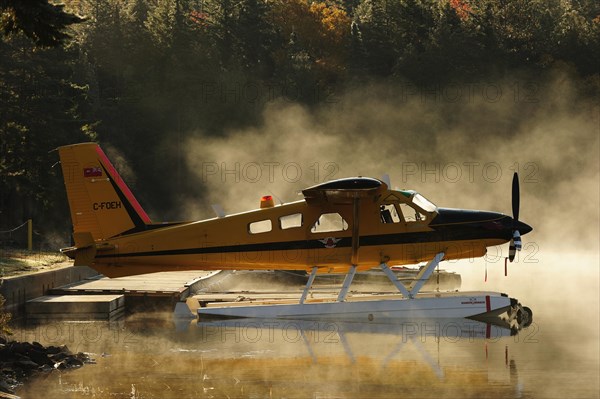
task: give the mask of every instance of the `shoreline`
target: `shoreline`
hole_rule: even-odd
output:
[[[14,395],[17,388],[23,385],[30,379],[38,375],[51,372],[55,370],[61,371],[83,367],[86,364],[95,364],[95,360],[85,353],[81,352],[76,353],[72,353],[66,345],[60,346],[44,346],[36,342],[31,343],[27,342],[14,341],[10,341],[0,335],[0,393],[4,392],[8,394]]]

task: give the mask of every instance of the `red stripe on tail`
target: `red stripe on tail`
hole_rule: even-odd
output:
[[[115,182],[122,191],[125,196],[144,223],[149,224],[151,223],[151,220],[134,196],[133,194],[125,183],[120,176],[106,155],[100,147],[96,145],[96,150],[101,161]]]

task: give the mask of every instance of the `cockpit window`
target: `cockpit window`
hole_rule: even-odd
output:
[[[419,193],[415,193],[412,199],[413,203],[427,212],[433,212],[435,211],[437,207],[435,205],[420,194]]]
[[[380,218],[382,223],[396,223],[400,222],[400,218],[397,211],[396,210],[395,206],[392,204],[385,204],[380,206]]]
[[[401,212],[402,212],[405,222],[412,222],[424,220],[427,218],[416,209],[407,204],[402,203],[400,204],[399,204]]]

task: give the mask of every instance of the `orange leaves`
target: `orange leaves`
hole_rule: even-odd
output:
[[[451,8],[453,8],[458,16],[462,21],[468,20],[469,16],[472,12],[472,9],[468,1],[464,0],[449,0],[449,5],[450,3]]]
[[[275,19],[282,32],[288,36],[294,31],[299,40],[304,46],[317,48],[323,46],[341,45],[344,38],[349,35],[351,19],[344,10],[332,5],[328,5],[323,2],[310,2],[307,0],[290,0],[286,1],[282,1],[276,5],[274,9]]]
[[[349,38],[351,19],[344,10],[334,5],[329,5],[324,2],[310,2],[306,0],[282,0],[273,7],[274,19],[284,37],[290,38],[294,32],[295,44],[309,55],[320,68],[330,70],[341,70],[345,59],[346,42]]]
[[[320,29],[320,33],[323,38],[331,40],[337,44],[340,44],[349,31],[351,20],[345,11],[335,6],[330,6],[323,2],[314,2],[310,4],[310,12],[318,23]]]

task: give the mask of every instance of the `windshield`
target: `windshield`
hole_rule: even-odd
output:
[[[417,206],[421,208],[427,212],[433,212],[437,209],[436,205],[435,205],[420,194],[419,193],[415,193],[412,199],[412,202]]]

